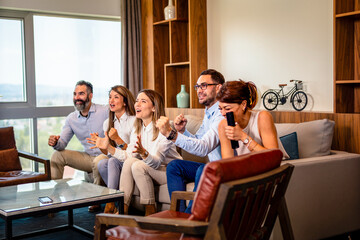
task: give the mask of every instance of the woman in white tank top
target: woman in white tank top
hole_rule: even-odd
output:
[[[227,112],[233,112],[235,122],[235,126],[228,126],[226,118],[219,123],[219,134],[221,149],[221,153],[223,159],[256,151],[260,151],[266,149],[278,148],[277,134],[273,119],[270,113],[266,111],[262,111],[256,112],[252,110],[256,104],[258,98],[256,86],[251,82],[245,82],[241,80],[239,81],[229,81],[224,83],[217,95],[217,99],[219,102],[219,109],[225,118]],[[238,141],[239,147],[234,150],[231,145],[231,140]]]

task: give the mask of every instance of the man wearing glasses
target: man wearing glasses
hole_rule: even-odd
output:
[[[203,157],[208,156],[209,161],[221,160],[221,153],[218,132],[218,124],[223,118],[219,110],[219,104],[216,100],[216,95],[225,81],[223,75],[219,72],[213,69],[209,69],[202,72],[195,86],[200,104],[205,105],[205,112],[203,122],[195,136],[186,130],[187,119],[181,114],[175,118],[174,123],[175,130],[171,129],[168,117],[162,117],[157,121],[157,126],[162,134],[175,143],[175,145],[192,154]],[[180,160],[172,160],[167,167],[167,184],[170,198],[173,191],[186,191],[186,183],[195,181],[194,191],[195,191],[205,164],[192,161]],[[180,201],[180,211],[189,213],[191,212],[191,203],[185,211],[185,201]]]

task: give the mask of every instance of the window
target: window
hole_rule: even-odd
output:
[[[36,87],[36,100],[37,106],[57,106],[72,105],[72,93],[76,82],[80,80],[85,80],[91,82],[94,88],[94,96],[93,101],[97,103],[107,104],[108,92],[112,86],[120,83],[120,58],[121,54],[120,23],[111,21],[42,16],[34,16],[35,71]]]
[[[0,87],[0,102],[16,102],[25,101],[24,86],[24,65],[23,36],[23,23],[22,19],[14,19],[0,18]]]
[[[88,18],[84,17],[35,14],[30,12],[10,11],[0,11],[0,127],[13,125],[18,149],[38,154],[43,157],[50,158],[53,151],[47,144],[49,135],[59,135],[67,115],[74,110],[72,99],[75,83],[80,80],[90,81],[94,87],[93,103],[107,104],[109,91],[112,86],[121,84],[121,25],[119,19]],[[84,149],[74,135],[67,148],[75,150]],[[38,169],[37,165],[32,166],[28,163],[22,162],[26,169]]]

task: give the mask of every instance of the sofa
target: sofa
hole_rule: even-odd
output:
[[[275,123],[279,139],[281,149],[288,159],[284,158],[282,164],[290,163],[296,166],[286,194],[287,204],[295,239],[320,239],[360,229],[360,154],[349,153],[342,151],[331,150],[334,128],[334,122],[326,119],[318,120],[300,123]],[[170,201],[166,184],[156,187],[156,195],[158,210],[169,209]],[[195,133],[201,124],[202,120],[201,116],[185,115],[188,120],[187,128],[191,133]],[[289,159],[289,154],[285,154],[285,148],[290,149],[291,155],[293,150],[287,141],[294,139],[294,133],[296,133],[298,155],[299,159]],[[180,149],[183,159],[207,163],[207,158],[196,157]],[[272,239],[282,239],[281,230],[277,222],[272,235]],[[135,189],[134,196],[134,204],[139,208],[139,193]],[[194,183],[187,184],[187,191],[192,191]],[[291,140],[290,145],[293,145]]]

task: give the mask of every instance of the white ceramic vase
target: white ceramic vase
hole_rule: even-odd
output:
[[[175,6],[173,4],[173,0],[168,0],[168,5],[164,10],[165,20],[169,20],[175,18]]]

